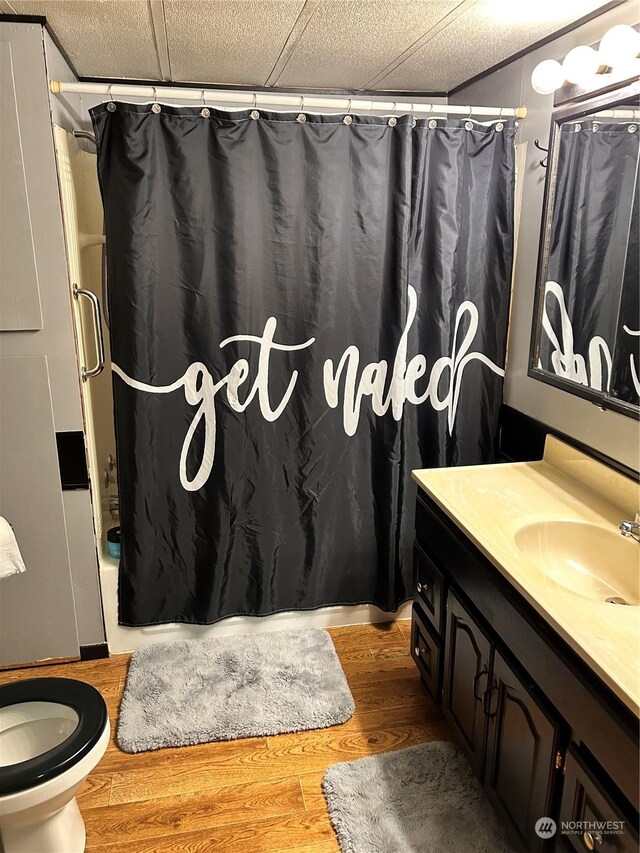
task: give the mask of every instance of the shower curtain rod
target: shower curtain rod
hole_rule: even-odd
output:
[[[625,119],[635,120],[640,119],[640,110],[617,109],[605,110],[588,115],[580,119],[576,120],[572,123],[578,123],[589,119],[602,118]]]
[[[417,115],[446,114],[470,117],[481,116],[500,118],[526,118],[527,107],[498,107],[433,104],[337,97],[321,97],[316,95],[300,96],[275,92],[271,93],[189,88],[158,87],[150,85],[105,84],[84,82],[70,83],[59,81],[50,81],[50,89],[53,94],[73,93],[105,96],[112,99],[118,97],[137,97],[161,100],[197,101],[205,106],[231,104],[252,107],[283,107],[293,110],[333,109],[337,112],[359,112],[380,111],[390,113],[411,113]]]

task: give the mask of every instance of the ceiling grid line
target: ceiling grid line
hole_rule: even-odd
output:
[[[436,24],[425,33],[373,78],[367,82],[363,88],[368,89],[372,89],[399,67],[432,39],[448,26],[461,15],[467,11],[479,1],[477,0],[462,0],[452,11],[448,13]]]
[[[278,80],[285,69],[287,64],[307,26],[320,4],[321,0],[306,0],[284,44],[281,52],[264,84],[267,87],[272,87],[276,85]]]
[[[164,0],[148,0],[148,4],[151,26],[158,60],[159,74],[161,80],[166,81],[172,81],[171,65],[164,7]]]

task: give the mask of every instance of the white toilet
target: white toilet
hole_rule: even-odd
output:
[[[4,853],[81,853],[85,848],[85,827],[75,797],[87,777],[104,755],[110,737],[110,728],[106,705],[100,693],[88,683],[62,678],[36,678],[0,686],[0,837]]]

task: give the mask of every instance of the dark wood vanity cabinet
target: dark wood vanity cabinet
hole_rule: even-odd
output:
[[[425,684],[440,706],[455,736],[518,849],[538,853],[596,850],[619,853],[638,850],[638,721],[568,647],[437,506],[420,494],[417,503],[412,630],[412,653]],[[624,833],[617,835],[582,829],[576,821],[624,821]],[[533,827],[541,816],[554,819],[559,829],[552,839],[539,838]]]

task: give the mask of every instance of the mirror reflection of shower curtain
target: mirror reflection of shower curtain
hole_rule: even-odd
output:
[[[616,398],[640,406],[640,223],[640,189],[636,175],[634,198],[624,268],[617,333],[615,342],[611,386],[610,393]]]
[[[541,336],[539,358],[541,368],[616,396],[615,388],[630,388],[628,373],[615,349],[622,340],[620,332],[624,323],[621,313],[622,302],[632,311],[633,287],[637,304],[637,279],[631,288],[632,281],[627,275],[626,296],[622,294],[626,268],[632,274],[627,258],[633,252],[631,218],[634,201],[637,197],[639,134],[632,123],[606,123],[587,119],[560,125],[544,309],[543,332]],[[613,373],[623,369],[627,378],[613,379]],[[622,399],[638,404],[636,394]],[[634,341],[626,341],[627,349]]]
[[[330,605],[372,603],[390,612],[411,596],[415,488],[409,476],[412,468],[495,460],[513,251],[514,124],[358,116],[234,112],[118,103],[91,111],[99,147],[99,171],[105,208],[122,542],[119,582],[119,619],[125,626],[173,622],[209,623],[234,614],[258,615]]]

